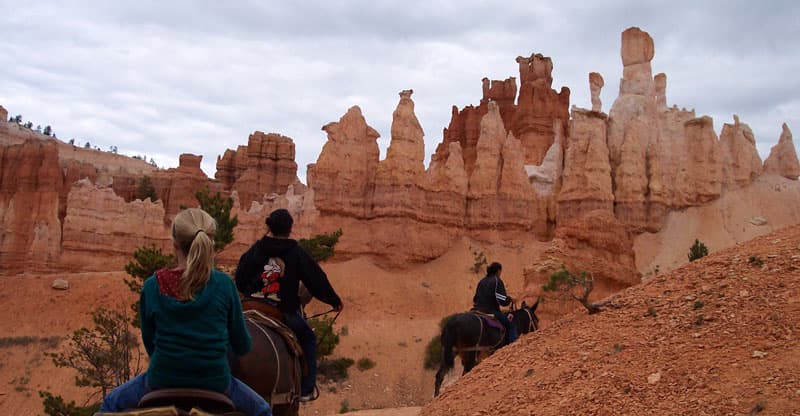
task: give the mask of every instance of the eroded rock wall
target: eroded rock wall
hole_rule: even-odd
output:
[[[0,272],[5,273],[30,272],[45,271],[57,265],[61,249],[61,223],[59,219],[59,193],[64,186],[64,182],[58,160],[58,149],[55,142],[32,140],[19,144],[0,147],[0,230]]]
[[[66,215],[63,223],[62,250],[59,268],[74,271],[94,271],[121,270],[130,259],[133,252],[139,247],[155,245],[169,254],[172,250],[169,230],[164,224],[165,212],[161,201],[138,200],[127,202],[110,188],[97,186],[87,179],[83,179],[71,185],[67,201]]]

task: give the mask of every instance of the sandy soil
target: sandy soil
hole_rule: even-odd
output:
[[[646,279],[656,274],[666,272],[686,263],[689,249],[697,238],[708,247],[710,252],[715,252],[793,224],[800,223],[800,210],[797,205],[800,195],[800,182],[773,175],[762,175],[752,185],[745,188],[725,192],[722,197],[704,206],[670,212],[660,233],[644,233],[636,237],[634,245],[637,267]],[[757,217],[767,220],[766,225],[756,225],[750,222]]]

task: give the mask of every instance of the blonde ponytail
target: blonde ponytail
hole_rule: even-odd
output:
[[[178,300],[184,301],[193,300],[195,296],[208,283],[213,266],[214,244],[213,238],[216,232],[216,221],[208,214],[199,208],[191,208],[179,212],[173,221],[172,231],[173,237],[179,247],[186,255],[187,263],[178,287]]]

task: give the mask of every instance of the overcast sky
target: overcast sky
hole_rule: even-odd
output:
[[[669,1],[618,0],[586,2],[504,1],[240,1],[0,1],[0,105],[35,124],[51,125],[59,138],[102,147],[118,146],[120,153],[153,157],[161,167],[175,167],[180,153],[203,154],[203,169],[213,178],[217,156],[246,142],[253,130],[281,133],[295,140],[299,175],[304,180],[307,163],[314,163],[327,138],[320,126],[339,119],[351,105],[360,106],[369,124],[379,131],[382,155],[389,143],[391,116],[402,89],[413,89],[416,113],[425,131],[427,162],[450,118],[451,106],[477,104],[481,96],[481,78],[500,79],[519,75],[515,57],[538,52],[554,59],[553,88],[570,87],[572,104],[589,108],[588,73],[595,70],[604,76],[603,110],[607,112],[617,95],[621,75],[620,32],[635,25],[650,33],[655,42],[654,73],[667,73],[667,104],[696,109],[698,115],[712,115],[717,134],[734,113],[752,127],[763,159],[778,139],[782,122],[800,132],[800,1]]]

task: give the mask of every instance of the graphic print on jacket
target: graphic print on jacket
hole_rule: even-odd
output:
[[[285,270],[285,264],[282,259],[275,257],[271,257],[264,266],[264,269],[261,275],[261,277],[263,284],[261,291],[265,299],[278,303],[280,302],[279,292],[280,288],[280,279],[284,276]]]

